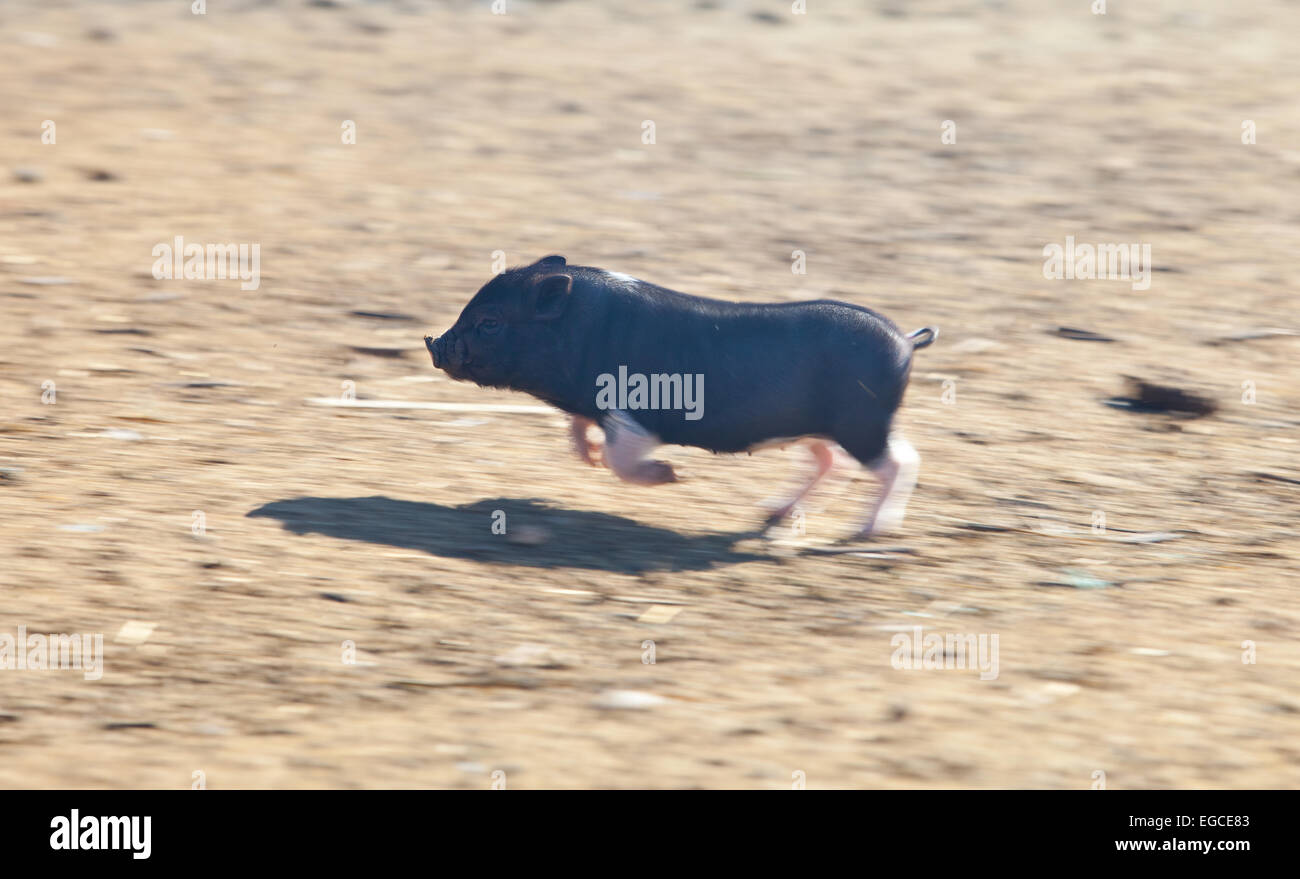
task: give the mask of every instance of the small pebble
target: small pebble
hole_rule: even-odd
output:
[[[21,32],[17,35],[20,42],[26,45],[42,48],[50,48],[58,45],[58,38],[52,34],[41,32]]]
[[[122,625],[114,639],[114,642],[129,645],[139,645],[144,643],[155,629],[157,624],[133,620],[129,620]]]
[[[532,643],[517,646],[508,652],[493,658],[498,665],[509,667],[522,667],[552,669],[566,668],[572,665],[571,661],[557,653],[545,645]]]
[[[596,708],[604,710],[645,710],[665,704],[667,700],[654,694],[642,691],[622,690],[610,690],[602,693],[598,696],[593,704]]]
[[[672,607],[664,605],[652,605],[638,618],[638,622],[653,624],[664,624],[669,622],[684,608],[680,607]]]

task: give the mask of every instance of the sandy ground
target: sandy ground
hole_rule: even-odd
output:
[[[816,3],[801,17],[783,3],[536,3],[375,4],[219,3],[195,17],[184,2],[14,2],[0,9],[0,633],[103,633],[103,679],[72,670],[0,670],[0,786],[43,787],[397,787],[512,787],[1019,787],[1108,788],[1295,787],[1300,781],[1300,651],[1295,638],[1300,337],[1214,341],[1266,327],[1300,330],[1294,288],[1300,173],[1296,4],[1115,4],[1101,17],[1079,2]],[[807,467],[798,449],[729,458],[670,448],[683,482],[653,489],[628,487],[572,458],[559,414],[327,406],[314,398],[481,404],[534,402],[449,381],[432,369],[420,338],[450,325],[502,250],[513,265],[553,252],[697,294],[754,301],[834,297],[882,310],[906,329],[938,324],[941,341],[918,355],[900,424],[924,459],[904,532],[849,553],[828,551],[864,517],[875,484],[848,466],[806,505],[804,533],[756,539],[757,506]],[[1151,244],[1153,283],[1044,279],[1042,248],[1066,240]],[[260,244],[260,288],[229,280],[155,280],[152,249],[180,234],[187,242]],[[893,668],[891,638],[916,626],[928,633],[998,635],[998,672]],[[1129,375],[1176,385],[1219,403],[1208,418],[1139,413],[1108,405]],[[1061,325],[1105,334],[1110,343],[1062,338]],[[791,251],[807,253],[807,274],[791,273]],[[494,510],[506,513],[508,535],[491,533]],[[1256,123],[1257,144],[1242,144],[1242,120]],[[942,121],[956,122],[957,143],[941,143]]]

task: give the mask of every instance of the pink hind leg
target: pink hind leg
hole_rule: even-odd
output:
[[[891,434],[885,453],[868,467],[881,482],[880,493],[870,517],[857,536],[864,537],[897,530],[902,524],[907,504],[915,485],[919,468],[920,457],[912,445],[899,434]]]
[[[799,503],[823,480],[833,467],[834,455],[830,444],[821,440],[813,440],[806,443],[814,458],[815,471],[808,480],[791,498],[772,509],[764,522],[769,527],[776,524],[790,514]]]

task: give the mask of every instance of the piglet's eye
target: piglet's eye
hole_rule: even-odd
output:
[[[502,325],[500,321],[490,318],[484,318],[478,323],[478,328],[482,333],[491,334],[499,332]]]

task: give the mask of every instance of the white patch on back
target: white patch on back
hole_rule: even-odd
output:
[[[610,278],[626,288],[630,289],[634,288],[641,283],[638,279],[624,273],[605,270],[605,274]]]

